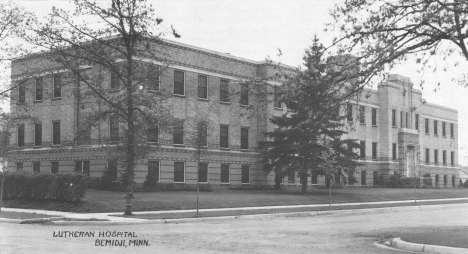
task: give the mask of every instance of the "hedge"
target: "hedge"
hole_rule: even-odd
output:
[[[4,183],[3,196],[4,200],[11,199],[22,199],[45,200],[53,200],[73,202],[77,202],[82,200],[85,194],[89,180],[88,177],[81,174],[56,174],[38,173],[16,172],[7,172]],[[3,172],[0,176],[0,188],[2,183]]]

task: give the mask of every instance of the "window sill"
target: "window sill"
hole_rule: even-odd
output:
[[[159,92],[160,89],[159,88],[155,89],[149,88],[146,90],[151,93],[155,93]]]
[[[173,94],[174,97],[186,98],[186,96],[184,95],[177,94]]]
[[[392,126],[392,128],[396,129],[398,127],[396,126]]]
[[[276,110],[282,111],[284,109],[281,107],[272,107]]]
[[[241,185],[250,185],[250,183],[241,183]]]
[[[33,146],[34,149],[38,148],[42,148],[42,144],[41,146]]]
[[[60,147],[61,146],[60,142],[59,144],[53,144],[50,146],[55,147]]]
[[[172,144],[172,146],[179,147],[185,147],[185,144]]]
[[[379,127],[376,125],[372,125],[372,127]]]
[[[231,185],[230,181],[229,183],[219,183],[222,185]]]
[[[34,103],[39,103],[43,102],[43,100],[35,100]]]
[[[185,182],[172,182],[175,184],[185,184]]]
[[[240,151],[243,152],[249,152],[251,151],[247,148],[248,149],[242,149],[241,147]]]
[[[232,103],[225,101],[220,101],[220,104],[230,105]]]
[[[221,150],[230,151],[231,149],[232,148],[223,147],[218,148]]]
[[[54,101],[56,100],[60,100],[63,98],[59,97],[55,97],[50,100]]]
[[[209,102],[209,99],[205,98],[198,98],[198,101],[202,101]]]
[[[249,107],[249,105],[241,104],[239,105],[242,107]]]

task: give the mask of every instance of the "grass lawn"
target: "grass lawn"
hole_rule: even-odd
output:
[[[28,219],[45,218],[49,218],[54,216],[42,215],[44,214],[29,213],[13,212],[9,212],[1,211],[0,214],[0,218],[17,219]]]
[[[468,229],[465,227],[447,228],[425,228],[417,230],[410,232],[405,232],[401,234],[400,238],[405,241],[416,243],[420,243],[425,244],[446,246],[462,248],[468,248]]]
[[[219,190],[212,192],[200,192],[199,209],[214,208],[291,205],[312,204],[328,204],[328,189],[311,189],[305,194],[300,193],[300,188],[277,191],[273,190]],[[3,201],[6,207],[25,208],[78,212],[110,212],[123,211],[125,207],[124,192],[99,191],[89,189],[82,203],[68,203],[48,201],[10,200]],[[196,192],[174,191],[164,191],[149,193],[135,193],[133,203],[134,211],[148,211],[192,209],[196,208]],[[414,200],[414,189],[367,188],[332,189],[332,203],[368,202],[398,200]],[[417,189],[417,199],[458,198],[468,198],[468,189],[456,188],[458,189]]]

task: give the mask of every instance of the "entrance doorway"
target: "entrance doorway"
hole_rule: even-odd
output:
[[[407,177],[416,176],[415,173],[416,168],[415,147],[413,146],[408,146],[407,149],[407,166],[406,175]]]

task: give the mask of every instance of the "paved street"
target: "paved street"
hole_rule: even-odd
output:
[[[373,245],[374,242],[391,236],[396,237],[398,232],[424,227],[431,231],[444,226],[456,227],[468,225],[468,204],[463,204],[438,206],[425,206],[420,209],[409,210],[405,207],[398,211],[385,211],[357,214],[343,214],[252,220],[234,220],[173,224],[120,225],[79,226],[0,224],[0,253],[6,253],[196,253],[402,253],[392,250],[382,249]],[[123,233],[121,237],[106,237],[114,231]],[[96,246],[96,239],[100,245],[118,245],[122,243],[128,247]],[[135,237],[123,237],[124,232],[134,232]],[[75,231],[86,232],[81,235],[74,233],[66,233],[62,231]],[[53,237],[58,234],[67,235],[68,237]],[[112,242],[107,240],[126,240]],[[105,236],[98,236],[101,231]],[[94,233],[94,237],[88,234]],[[139,244],[145,246],[133,246]]]

